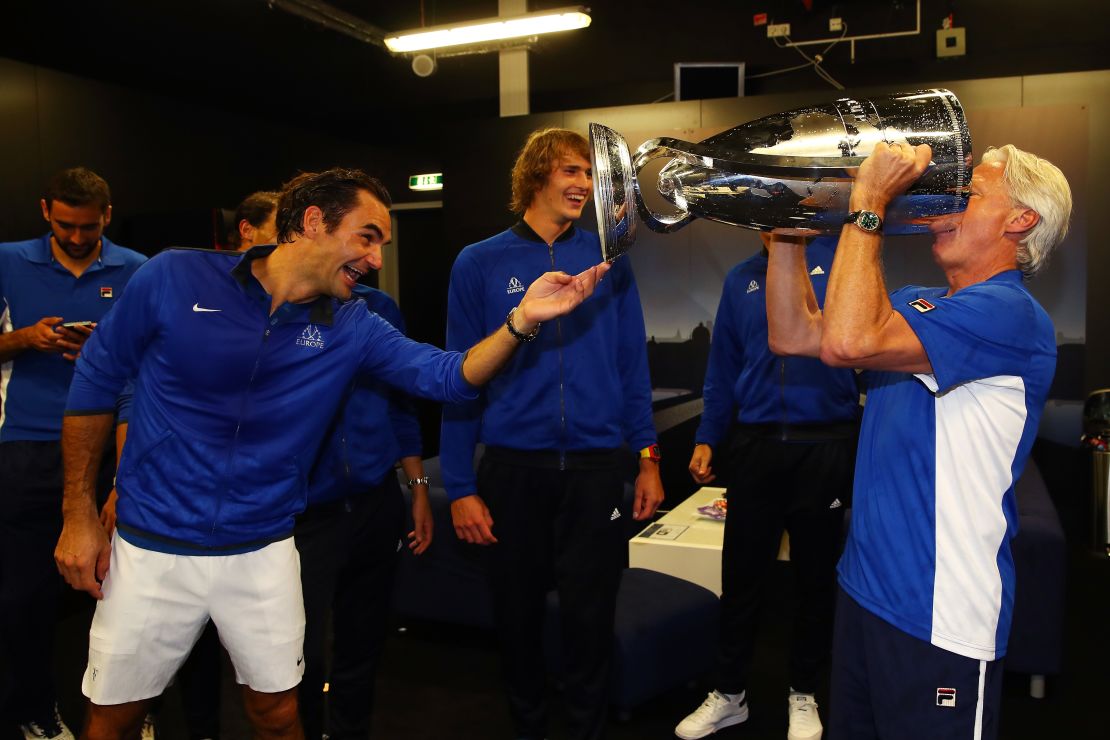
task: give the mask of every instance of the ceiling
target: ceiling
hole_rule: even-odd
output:
[[[302,125],[358,135],[402,135],[415,124],[497,116],[498,73],[496,53],[440,58],[437,72],[427,79],[414,76],[408,60],[269,6],[265,0],[115,0],[105,3],[42,0],[7,10],[0,28],[0,56],[248,114],[300,118]],[[642,0],[635,2],[600,0],[591,4],[592,25],[587,29],[544,37],[530,55],[532,112],[646,103],[666,98],[673,90],[673,63],[680,61],[746,61],[749,77],[803,63],[796,50],[776,48],[752,17],[759,12],[793,24],[795,40],[825,37],[829,15],[844,16],[853,33],[912,29],[916,0]],[[1102,30],[1110,26],[1110,12],[1101,0],[1010,0],[1006,18],[999,18],[998,4],[942,0],[923,0],[921,35],[857,44],[855,63],[850,62],[848,43],[828,51],[825,68],[847,87],[1104,68]],[[421,8],[428,25],[496,16],[497,0],[330,0],[332,5],[389,32],[421,26]],[[747,80],[748,94],[810,90],[836,95],[833,87],[808,69]],[[934,32],[948,13],[968,29],[968,55],[954,60],[936,60]],[[1069,15],[1068,34],[1044,33],[1062,14]],[[567,0],[531,0],[531,11],[567,5]]]

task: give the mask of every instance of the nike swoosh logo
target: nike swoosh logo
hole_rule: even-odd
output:
[[[198,303],[195,303],[192,309],[195,312],[219,312],[223,309],[218,309],[204,308],[200,307]]]

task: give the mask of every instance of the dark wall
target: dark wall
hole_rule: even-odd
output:
[[[498,115],[498,62],[495,54],[468,54],[439,58],[438,72],[424,79],[413,75],[408,60],[269,6],[264,0],[193,0],[175,3],[123,0],[106,2],[7,2],[0,30],[0,47],[9,58],[196,101],[214,101],[223,111],[311,111],[324,134],[391,131],[405,139],[413,120],[449,121]],[[748,96],[832,89],[810,69],[771,74],[803,62],[795,49],[779,48],[752,19],[765,12],[774,23],[790,22],[795,42],[829,37],[828,18],[843,17],[849,35],[898,32],[914,28],[915,0],[665,0],[593,0],[589,29],[541,37],[530,60],[533,112],[651,103],[672,93],[674,62],[746,62]],[[850,44],[804,47],[808,53],[824,53],[826,69],[845,86],[903,85],[925,80],[955,80],[1099,69],[1105,67],[1106,28],[1110,27],[1110,5],[1101,0],[1009,0],[1005,1],[921,0],[921,34],[858,42],[853,62]],[[497,15],[497,0],[453,0],[446,2],[328,0],[332,4],[383,29],[395,30]],[[948,16],[968,31],[966,56],[937,60],[934,34]],[[528,0],[530,10],[566,6],[566,0]],[[79,31],[59,37],[59,24]]]
[[[800,91],[833,91],[808,68],[784,74],[768,74],[804,63],[795,49],[776,47],[763,26],[753,26],[753,14],[766,12],[772,23],[790,23],[794,42],[829,38],[828,21],[833,16],[844,18],[848,36],[913,30],[917,4],[912,0],[762,0],[755,2],[708,0],[682,4],[669,0],[640,0],[635,3],[601,0],[590,3],[593,21],[589,29],[554,39],[531,59],[533,78],[544,81],[533,95],[533,112],[648,103],[666,98],[673,91],[673,63],[743,61],[747,66],[746,94],[761,95]],[[849,43],[802,47],[809,54],[824,53],[826,69],[847,88],[889,85],[901,86],[932,80],[958,80],[1098,69],[1106,68],[1106,28],[1110,27],[1110,5],[1100,0],[1008,0],[1004,2],[970,2],[955,0],[921,0],[921,34],[857,42],[853,62]],[[935,52],[936,32],[951,13],[955,26],[966,28],[966,56],[938,59]],[[567,74],[572,59],[587,65],[589,74]]]
[[[258,116],[228,114],[205,106],[86,79],[0,58],[0,159],[5,165],[0,182],[0,240],[29,238],[46,230],[37,204],[46,180],[61,168],[82,164],[101,174],[112,188],[114,219],[107,233],[114,238],[140,238],[143,242],[125,244],[149,253],[167,245],[208,246],[194,241],[206,231],[211,207],[234,207],[244,195],[259,189],[275,189],[296,172],[338,165],[360,167],[383,179],[395,194],[405,187],[407,175],[433,166],[421,145],[413,154],[399,146],[331,137],[297,126],[295,114]]]
[[[513,225],[519,218],[509,210],[511,171],[517,155],[527,137],[533,130],[547,126],[563,126],[562,114],[551,114],[492,119],[459,123],[446,132],[440,144],[446,186],[443,192],[444,222],[450,225],[445,234],[444,255],[449,256],[448,268],[460,250],[469,244],[485,239]]]
[[[445,324],[449,270],[454,258],[445,248],[443,236],[445,231],[443,208],[413,210],[396,210],[393,214],[396,230],[400,307],[406,323],[406,333],[414,339],[442,347],[445,343]],[[423,452],[426,457],[438,455],[441,406],[437,403],[421,400],[415,402],[423,437]]]

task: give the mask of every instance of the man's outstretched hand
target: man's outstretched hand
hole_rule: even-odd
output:
[[[561,272],[552,272],[544,273],[531,284],[517,308],[514,318],[514,326],[520,332],[527,333],[534,329],[537,323],[550,320],[569,313],[592,294],[596,286],[610,268],[610,264],[603,262],[574,276]]]

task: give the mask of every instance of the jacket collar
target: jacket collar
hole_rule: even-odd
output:
[[[265,290],[251,271],[251,264],[254,260],[269,256],[276,248],[276,244],[257,245],[245,252],[232,268],[231,273],[234,278],[248,293],[257,296],[266,295]],[[306,307],[309,313],[308,321],[312,323],[321,324],[329,326],[333,323],[335,298],[325,295],[321,295],[313,301],[307,304],[286,304],[278,309],[280,313],[285,306],[298,305]]]
[[[101,249],[97,259],[92,263],[110,267],[123,266],[125,262],[123,256],[119,251],[119,247],[102,234],[101,241]],[[42,264],[49,264],[55,261],[51,246],[51,232],[47,232],[39,241],[37,248],[32,251],[30,261]]]
[[[545,244],[547,243],[521,218],[510,230],[515,234],[524,239]],[[555,239],[555,243],[565,241],[573,237],[575,233],[575,226],[572,222],[567,229]]]

